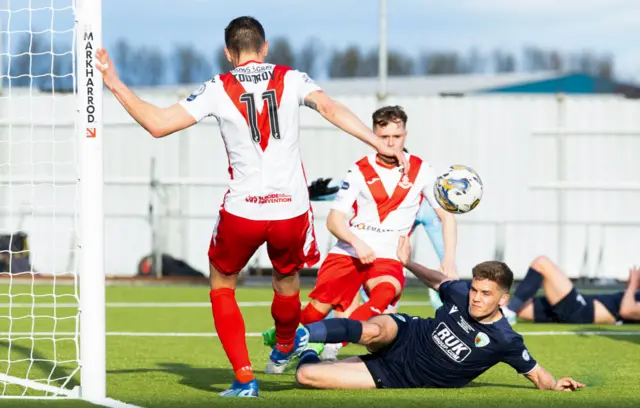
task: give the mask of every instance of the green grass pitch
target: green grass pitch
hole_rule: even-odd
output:
[[[465,389],[372,390],[368,391],[323,391],[304,389],[295,384],[292,370],[278,376],[261,374],[269,355],[259,337],[248,337],[248,346],[260,386],[260,399],[221,399],[216,395],[231,383],[233,375],[217,337],[186,337],[123,335],[141,333],[210,333],[214,331],[210,307],[178,307],[166,305],[162,307],[107,307],[107,363],[108,397],[143,407],[219,407],[223,406],[340,407],[500,407],[640,407],[640,326],[590,326],[517,324],[516,329],[524,334],[525,342],[534,357],[556,376],[571,376],[587,384],[587,388],[576,393],[557,393],[536,391],[528,381],[506,365],[495,366]],[[65,377],[74,370],[75,362],[55,366],[49,361],[55,353],[58,361],[74,359],[76,343],[72,340],[39,340],[33,343],[30,339],[14,341],[9,349],[6,335],[0,336],[0,372],[24,379],[27,370],[31,378]],[[0,332],[74,332],[76,307],[53,309],[45,305],[53,302],[53,296],[36,297],[43,306],[32,309],[19,304],[31,304],[31,296],[13,296],[11,310],[7,294],[30,293],[30,287],[2,285],[0,289]],[[107,287],[107,302],[130,303],[208,302],[208,290],[204,287],[160,286]],[[269,306],[242,307],[248,333],[258,333],[270,327],[272,323]],[[2,407],[88,407],[93,405],[80,401],[0,400]],[[271,288],[240,287],[237,293],[238,300],[248,302],[271,301]],[[72,293],[73,287],[36,286],[34,293],[39,295]],[[427,301],[426,289],[408,288],[402,301]],[[429,317],[434,312],[427,306],[403,306],[402,312]],[[22,393],[23,387],[0,384],[0,390],[6,394]],[[365,349],[353,345],[343,349],[342,356],[357,355]],[[600,331],[606,333],[595,335],[562,335],[583,331]],[[73,297],[61,297],[57,302],[70,303]],[[69,385],[77,385],[80,376],[75,375]],[[614,335],[629,330],[638,333],[631,335]],[[536,336],[534,332],[552,332]]]

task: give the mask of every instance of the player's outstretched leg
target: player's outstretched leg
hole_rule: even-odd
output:
[[[368,295],[365,299],[366,294],[362,287],[357,295],[356,294],[349,308],[342,312],[334,311],[327,316],[327,318],[349,318],[354,311],[360,306],[362,297],[363,302],[369,301]],[[320,361],[337,361],[340,350],[344,345],[341,343],[333,343],[324,345],[324,349],[320,355]],[[310,321],[302,323],[306,324],[313,323]]]
[[[536,269],[541,269],[540,265],[542,261],[542,256],[532,262],[523,280],[516,288],[515,293],[511,297],[506,307],[502,309],[507,319],[512,325],[516,323],[517,319],[517,315],[528,301],[533,298],[542,285],[543,279],[543,275]]]
[[[396,278],[389,276],[378,276],[367,281],[366,284],[370,287],[369,294],[369,300],[360,306],[350,315],[350,319],[356,320],[365,321],[375,316],[381,315],[388,307],[401,293],[402,285]],[[343,346],[347,343],[343,341]]]
[[[251,366],[246,342],[244,321],[235,297],[236,275],[224,275],[218,272],[214,267],[210,265],[211,285],[210,297],[215,328],[227,356],[235,372],[235,380],[229,389],[221,393],[220,396],[231,397],[258,397],[258,385]]]
[[[573,285],[571,281],[550,259],[545,256],[539,256],[532,262],[525,281],[529,275],[536,276],[536,282],[541,279],[546,299],[551,306],[555,305],[567,296],[573,289]],[[517,310],[518,317],[527,320],[536,320],[534,303],[527,299],[522,307]],[[536,292],[541,284],[537,283]],[[509,305],[510,309],[512,305],[510,301]],[[537,273],[540,277],[534,274]],[[525,294],[523,297],[529,295]],[[534,292],[531,297],[536,293]]]
[[[320,364],[319,354],[310,342],[308,347],[302,352],[296,372],[296,379],[298,383],[309,387],[329,389],[369,389],[376,388],[376,384],[362,360],[357,357],[351,358],[337,362],[325,362]],[[328,319],[305,326],[309,341],[314,342],[328,343],[345,341],[364,345],[372,351],[379,349],[390,344],[397,335],[398,327],[394,319],[388,315],[382,315],[365,322],[356,321],[348,319]]]

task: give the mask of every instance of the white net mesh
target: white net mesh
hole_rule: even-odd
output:
[[[0,397],[65,396],[79,382],[79,302],[76,254],[77,246],[79,188],[78,151],[75,122],[76,100],[74,0],[0,0],[0,72],[2,88],[0,92]]]

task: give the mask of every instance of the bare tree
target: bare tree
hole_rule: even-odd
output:
[[[423,52],[420,57],[420,72],[424,74],[431,75],[456,74],[464,72],[464,61],[461,55],[455,51],[439,51],[429,53]]]
[[[515,56],[511,53],[506,51],[500,50],[495,50],[492,55],[493,63],[493,70],[498,73],[510,73],[515,71],[516,67],[516,60]]]
[[[350,77],[354,77],[358,76],[359,69],[361,65],[363,58],[359,47],[355,45],[352,45],[343,51],[338,50],[334,50],[331,56],[329,64],[329,77],[333,78]]]
[[[272,63],[292,67],[295,65],[295,56],[292,47],[287,38],[279,37],[270,41],[269,52],[266,58],[266,61]]]
[[[136,52],[127,40],[122,38],[117,40],[113,48],[111,55],[115,63],[118,70],[118,73],[123,82],[130,85],[137,85],[135,75],[136,77],[135,71],[136,63],[134,54]]]
[[[50,46],[50,41],[48,41],[41,35],[29,33],[25,33],[19,36],[15,46],[10,52],[7,63],[7,73],[12,86],[24,87],[28,86],[39,87],[47,78],[38,76],[49,74],[49,81],[51,81],[51,70],[52,58]]]
[[[204,81],[206,79],[212,76],[211,64],[201,52],[197,51],[192,45],[178,45],[174,52],[174,62],[175,78],[178,84],[191,84]]]
[[[388,74],[391,76],[408,76],[414,74],[415,63],[412,57],[401,52],[397,50],[390,50],[388,53],[388,57],[387,61],[388,67]]]
[[[136,63],[134,74],[136,84],[147,86],[156,86],[161,84],[165,81],[166,67],[166,62],[165,57],[161,51],[155,47],[140,47],[133,53]]]
[[[476,47],[470,49],[465,59],[463,71],[466,73],[479,73],[483,72],[485,68],[486,58]]]
[[[300,71],[305,72],[312,77],[316,76],[317,70],[317,63],[323,52],[324,48],[321,42],[316,38],[309,38],[300,50],[296,59],[297,67]]]
[[[224,46],[220,46],[216,52],[215,51],[214,59],[216,63],[218,72],[223,73],[231,71],[233,68],[232,64],[228,60],[224,50]]]

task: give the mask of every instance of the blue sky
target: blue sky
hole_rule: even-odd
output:
[[[519,52],[525,44],[570,51],[591,49],[599,53],[614,54],[619,76],[640,82],[640,48],[637,41],[640,36],[640,0],[388,0],[388,16],[389,46],[416,53],[420,49],[452,49],[466,51],[473,46],[486,51],[499,47]],[[299,46],[309,37],[316,36],[330,47],[341,47],[351,42],[366,46],[375,46],[378,42],[378,0],[328,0],[316,1],[296,0],[240,1],[214,0],[103,0],[105,43],[118,36],[125,36],[135,43],[169,46],[174,43],[194,42],[202,49],[208,51],[222,43],[224,26],[235,16],[247,14],[256,16],[263,22],[268,36],[286,36]]]
[[[637,45],[640,32],[640,0],[388,0],[389,47],[416,54],[422,49],[431,50],[453,49],[465,52],[474,46],[483,52],[501,48],[520,53],[523,46],[531,45],[568,51],[592,50],[598,53],[611,53],[615,58],[617,75],[640,83],[640,49]],[[329,49],[353,43],[366,47],[376,46],[378,39],[378,0],[325,0],[319,1],[297,0],[103,0],[103,29],[105,46],[112,45],[117,38],[124,37],[136,45],[154,45],[170,51],[175,44],[192,43],[209,54],[223,42],[223,29],[230,19],[239,15],[252,15],[263,21],[268,37],[287,36],[298,47],[311,37],[318,37]],[[32,21],[41,24],[50,24],[51,13],[41,12]],[[27,23],[26,12],[20,17],[14,13],[12,29]],[[6,0],[0,0],[0,22],[6,27]],[[11,0],[12,10],[28,6],[29,0]],[[32,9],[51,4],[51,0],[31,0]],[[64,7],[72,0],[53,0],[56,7]],[[66,20],[60,11],[54,25],[64,25]]]

